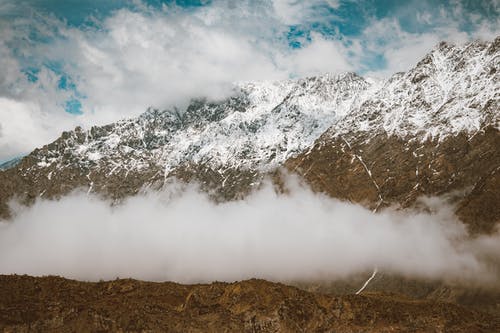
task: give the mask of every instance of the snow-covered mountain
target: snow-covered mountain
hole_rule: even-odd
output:
[[[374,89],[372,94],[368,94],[347,113],[345,118],[330,129],[333,136],[348,133],[369,132],[373,135],[381,132],[405,138],[419,137],[421,140],[446,137],[464,132],[472,135],[486,125],[500,126],[499,101],[500,97],[499,48],[499,38],[490,43],[476,41],[462,46],[458,46],[442,42],[413,68],[406,73],[397,73],[380,85],[378,89]]]
[[[365,79],[353,73],[349,73],[275,82],[248,82],[235,84],[233,96],[221,101],[193,100],[185,110],[176,109],[164,110],[149,109],[139,117],[85,130],[80,128],[64,133],[54,142],[34,151],[17,166],[0,173],[0,181],[6,190],[0,194],[3,215],[7,214],[7,199],[20,194],[28,203],[38,197],[55,197],[81,186],[117,198],[135,193],[145,187],[159,188],[171,177],[200,181],[209,192],[213,190],[227,200],[247,192],[267,174],[273,174],[280,166],[300,174],[316,189],[340,198],[378,206],[395,202],[409,204],[420,194],[440,194],[455,190],[470,189],[500,166],[499,150],[500,98],[500,37],[491,42],[474,42],[459,46],[442,42],[407,73],[398,73],[386,80]]]
[[[204,100],[195,100],[184,110],[162,110],[150,109],[137,118],[125,120],[103,127],[95,127],[86,132],[80,129],[67,133],[57,149],[42,150],[36,155],[37,161],[34,169],[55,166],[54,172],[76,162],[80,167],[88,169],[98,168],[108,170],[109,174],[123,172],[138,171],[149,168],[154,164],[164,171],[165,176],[178,166],[188,162],[208,164],[214,167],[255,168],[261,171],[267,171],[277,167],[290,157],[310,147],[319,136],[342,116],[349,112],[352,105],[371,85],[352,72],[338,76],[326,76],[280,82],[241,83],[236,86],[234,96],[219,102],[211,102]]]
[[[273,169],[290,157],[310,147],[319,136],[329,128],[332,134],[367,132],[373,134],[383,131],[403,137],[444,137],[462,132],[473,133],[478,131],[486,124],[499,124],[500,116],[498,110],[500,80],[497,71],[500,59],[493,43],[474,42],[461,47],[442,43],[407,73],[399,73],[384,82],[368,81],[352,73],[278,82],[254,82],[237,84],[234,96],[218,103],[201,100],[193,101],[186,110],[149,110],[139,117],[87,131],[79,129],[69,133],[64,141],[64,149],[51,150],[38,155],[37,167],[57,166],[56,170],[68,163],[77,163],[86,168],[104,168],[112,172],[140,170],[156,163],[167,173],[184,162],[208,163],[212,166],[255,168],[264,171]]]

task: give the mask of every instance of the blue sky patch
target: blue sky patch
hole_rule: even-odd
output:
[[[38,80],[38,75],[40,71],[38,68],[30,67],[27,68],[22,70],[29,82],[34,83],[36,83]]]
[[[78,99],[74,98],[73,98],[65,102],[65,111],[68,113],[75,115],[79,115],[83,114],[82,109],[82,105],[81,103]]]

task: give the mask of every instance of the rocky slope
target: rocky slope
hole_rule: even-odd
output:
[[[284,285],[260,280],[252,280],[234,283],[215,283],[208,285],[182,285],[171,283],[156,283],[127,280],[93,283],[80,282],[54,277],[35,278],[24,276],[0,276],[0,330],[7,332],[42,332],[51,331],[66,332],[83,331],[102,332],[106,331],[135,332],[351,332],[500,332],[500,321],[494,316],[469,310],[460,306],[448,303],[412,300],[396,294],[369,294],[361,296],[355,295],[338,297],[326,294],[312,293]]]

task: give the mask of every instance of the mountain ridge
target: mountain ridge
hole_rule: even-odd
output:
[[[419,195],[441,195],[454,191],[468,192],[453,203],[474,202],[467,194],[480,192],[475,184],[493,181],[493,199],[499,196],[495,189],[500,158],[498,153],[500,120],[499,36],[492,42],[473,42],[460,46],[442,42],[408,72],[396,74],[384,81],[367,80],[353,73],[271,82],[241,82],[236,85],[234,95],[222,101],[212,102],[205,99],[193,100],[183,112],[175,108],[168,110],[149,109],[139,117],[85,130],[79,127],[63,134],[54,142],[32,152],[13,168],[0,172],[0,182],[6,190],[0,196],[0,216],[9,216],[8,201],[15,196],[25,203],[33,202],[37,198],[56,198],[82,186],[117,200],[148,188],[160,189],[173,178],[197,182],[217,200],[230,200],[243,197],[270,175],[276,180],[283,168],[300,175],[315,189],[341,199],[364,204],[374,208],[395,204],[407,207],[413,205]],[[500,217],[500,212],[495,212],[479,224],[479,231],[491,230]],[[466,222],[474,220],[474,209],[462,216],[472,216]],[[386,170],[374,170],[373,165],[384,165]]]

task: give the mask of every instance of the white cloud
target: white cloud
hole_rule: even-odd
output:
[[[426,33],[419,34],[406,32],[400,26],[397,20],[382,20],[375,22],[365,29],[363,33],[367,38],[367,49],[374,53],[383,54],[387,64],[386,68],[367,74],[372,75],[386,77],[396,72],[405,71],[412,67],[440,41],[440,37],[433,33]],[[366,51],[363,48],[361,52]]]
[[[311,42],[302,48],[298,49],[283,59],[284,61],[290,63],[289,68],[292,68],[294,73],[296,73],[300,76],[309,75],[321,75],[327,72],[337,73],[356,70],[355,69],[354,65],[349,62],[347,52],[348,49],[339,41],[325,39],[318,34],[313,34]]]
[[[332,18],[332,14],[322,17],[318,17],[316,9],[319,6],[324,6],[333,9],[338,9],[340,5],[340,1],[336,0],[310,0],[306,1],[292,0],[272,0],[273,8],[278,19],[285,24],[290,25],[309,23],[313,21],[318,22],[318,21],[327,20]],[[325,15],[324,11],[322,14]]]
[[[431,24],[432,22],[432,15],[428,12],[417,12],[416,15],[417,22],[421,23],[422,24]]]
[[[0,119],[9,119],[9,123],[4,122],[0,122],[1,129],[0,134],[0,149],[6,157],[13,157],[21,151],[27,151],[32,148],[33,145],[46,138],[41,135],[38,130],[39,126],[33,116],[38,110],[32,110],[38,107],[35,105],[31,105],[31,111],[30,106],[4,98],[0,98]],[[24,134],[25,139],[23,140],[22,134]]]
[[[53,132],[60,132],[72,123],[69,116],[63,117],[55,117],[49,113],[43,112],[38,104],[29,102],[21,102],[10,99],[0,97],[0,128],[0,146],[1,156],[7,159],[15,157],[20,153],[26,153],[42,142],[49,142],[52,138]]]
[[[269,186],[260,190],[245,200],[215,204],[192,188],[185,191],[149,194],[132,198],[120,206],[111,207],[108,202],[81,194],[74,194],[57,201],[38,201],[32,208],[18,208],[17,216],[10,222],[0,223],[0,274],[12,273],[37,275],[56,274],[72,278],[98,280],[119,277],[131,277],[149,280],[166,280],[189,282],[221,280],[230,281],[255,277],[275,280],[328,279],[344,278],[352,274],[369,271],[375,267],[384,272],[391,272],[413,277],[437,279],[452,281],[492,283],[498,282],[498,267],[488,265],[499,260],[499,234],[478,239],[469,239],[463,226],[453,216],[451,208],[431,199],[427,203],[432,212],[426,213],[389,211],[375,214],[360,206],[344,203],[291,184],[291,194],[278,196]]]
[[[458,23],[451,21],[447,24],[435,28],[426,32],[419,33],[404,31],[397,19],[383,19],[381,20],[373,21],[363,32],[364,39],[359,40],[365,46],[359,49],[352,48],[355,52],[355,56],[362,60],[364,52],[383,55],[386,62],[385,68],[366,72],[370,76],[387,77],[396,72],[405,71],[409,70],[441,41],[445,41],[458,44],[462,44],[474,39],[479,39],[487,41],[493,40],[498,31],[490,23],[482,22],[470,34],[459,29]]]

